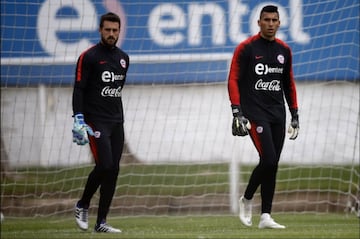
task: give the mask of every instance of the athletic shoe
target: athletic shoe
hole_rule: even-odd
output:
[[[121,233],[121,230],[116,228],[114,228],[111,226],[105,223],[100,223],[102,224],[96,224],[94,230],[94,232],[97,232],[102,233],[100,232],[107,233]]]
[[[75,216],[76,222],[78,226],[81,230],[87,230],[88,228],[88,210],[87,208],[83,208],[79,207],[76,203],[75,208]]]
[[[287,228],[283,225],[276,223],[273,218],[272,219],[269,213],[263,213],[260,218],[259,226],[257,226],[261,229],[269,228],[272,229],[284,229]]]
[[[249,227],[252,226],[252,200],[248,200],[246,199],[242,196],[239,200],[239,216],[240,220],[244,225]]]

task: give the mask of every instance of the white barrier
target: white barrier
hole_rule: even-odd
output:
[[[125,112],[125,131],[127,144],[133,155],[145,163],[160,162],[199,162],[207,161],[214,162],[234,160],[232,155],[239,155],[235,161],[246,163],[257,163],[258,157],[250,139],[246,137],[235,140],[231,133],[231,123],[232,117],[225,83],[215,85],[175,85],[125,86],[123,93]],[[11,167],[32,165],[55,166],[80,164],[90,162],[91,158],[88,146],[78,146],[72,143],[71,129],[73,120],[71,104],[72,88],[39,88],[2,88],[1,93],[1,135]],[[310,164],[314,163],[337,164],[351,163],[358,159],[359,149],[359,84],[342,82],[344,83],[324,83],[298,84],[298,96],[300,108],[300,137],[294,141],[285,140],[281,163],[295,163]]]

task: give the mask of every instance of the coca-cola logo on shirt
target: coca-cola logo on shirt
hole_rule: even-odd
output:
[[[280,91],[281,89],[280,81],[278,80],[273,80],[269,82],[264,81],[261,79],[259,79],[255,84],[255,89],[257,90],[274,91]]]
[[[101,94],[104,97],[121,97],[121,95],[122,87],[120,86],[117,88],[112,88],[109,86],[107,86],[102,89]]]

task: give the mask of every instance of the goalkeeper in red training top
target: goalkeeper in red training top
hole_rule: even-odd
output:
[[[271,216],[272,205],[276,182],[276,177],[280,156],[284,142],[286,115],[284,98],[286,99],[291,115],[291,123],[289,129],[290,139],[296,139],[299,130],[298,109],[295,83],[292,68],[292,53],[288,45],[275,37],[277,31],[280,25],[279,14],[276,6],[269,5],[262,8],[258,22],[260,32],[239,44],[235,50],[233,56],[228,79],[228,91],[233,115],[232,132],[233,136],[244,136],[249,134],[259,154],[259,162],[252,173],[245,191],[239,202],[239,216],[242,223],[247,226],[252,226],[252,200],[257,188],[261,187],[261,216],[258,228],[284,228],[286,227],[275,222]]]
[[[90,205],[90,201],[96,191],[100,186],[100,195],[96,222],[94,232],[121,232],[121,230],[110,226],[106,223],[106,219],[115,190],[119,169],[119,165],[124,144],[123,109],[121,94],[124,85],[129,64],[129,56],[115,45],[119,37],[121,24],[119,16],[113,13],[108,13],[101,16],[100,23],[99,32],[101,36],[101,41],[81,54],[77,62],[75,80],[73,94],[73,112],[74,116],[73,141],[79,145],[84,145],[89,142],[92,153],[95,160],[95,165],[88,177],[86,185],[82,196],[75,206],[75,217],[77,225],[83,230],[88,230],[88,209]]]

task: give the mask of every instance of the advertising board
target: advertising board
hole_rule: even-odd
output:
[[[112,11],[120,15],[122,22],[120,39],[117,45],[130,55],[131,63],[128,80],[128,84],[150,84],[199,83],[221,82],[226,80],[229,62],[234,49],[239,42],[258,32],[257,22],[260,9],[266,4],[276,4],[279,8],[281,26],[277,36],[287,42],[293,50],[294,73],[297,80],[359,80],[359,29],[357,1],[331,1],[283,0],[267,2],[259,1],[226,0],[222,1],[179,1],[89,0],[64,0],[60,1],[48,0],[19,0],[15,2],[7,1],[1,4],[1,84],[8,86],[47,84],[58,86],[66,86],[72,84],[76,60],[80,53],[99,41],[98,25],[99,16],[105,12]]]

